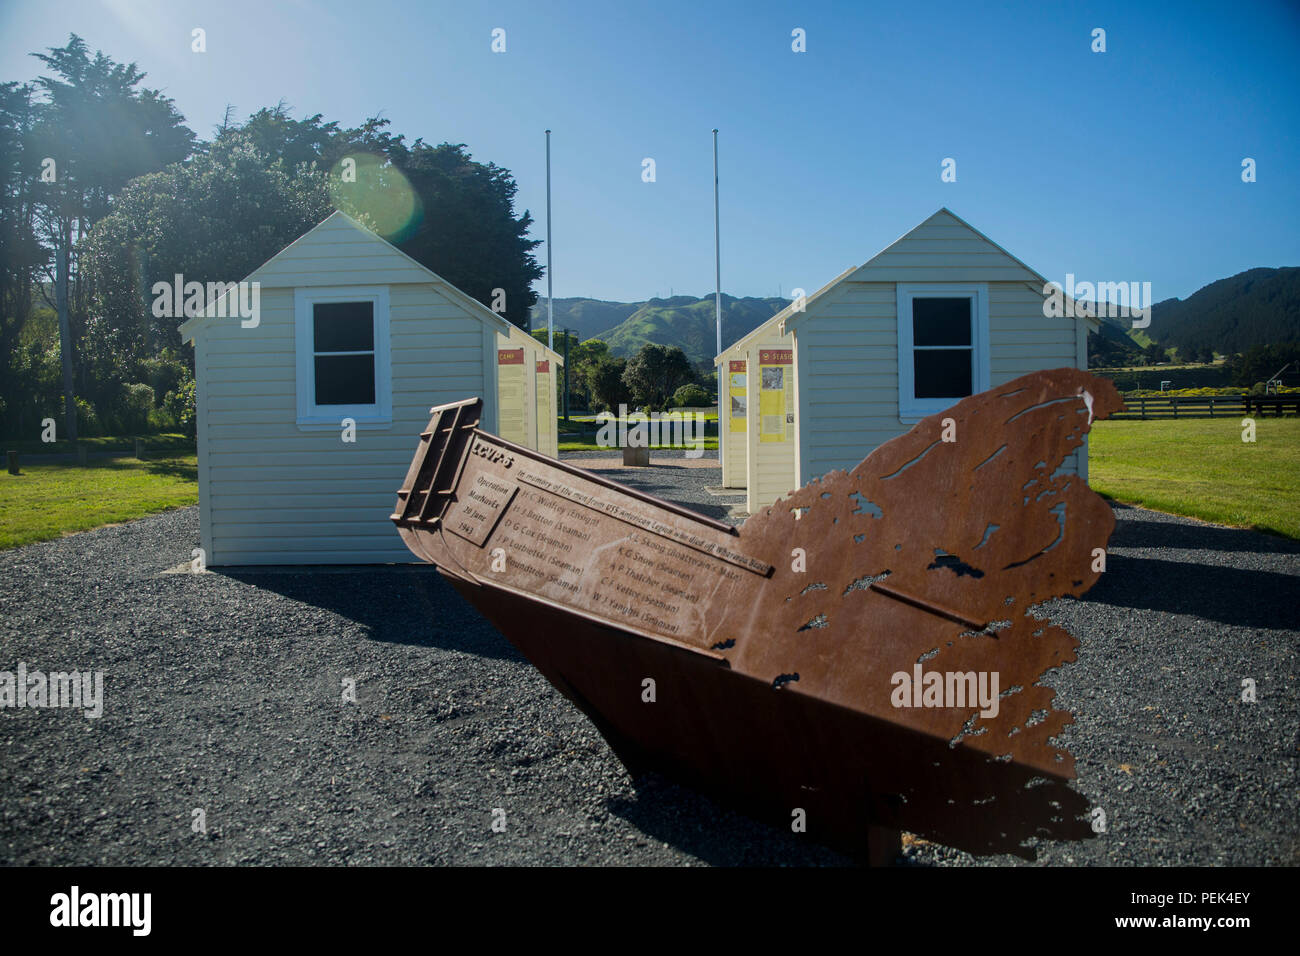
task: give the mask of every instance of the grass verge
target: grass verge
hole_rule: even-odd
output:
[[[563,452],[572,451],[615,451],[620,449],[599,446],[593,437],[591,440],[579,441],[562,441],[558,443],[558,450]],[[710,437],[703,440],[703,447],[706,451],[711,450],[716,451],[718,447],[717,437]],[[666,450],[682,451],[682,446],[649,445],[651,451]]]
[[[23,464],[19,476],[0,471],[0,550],[46,540],[108,524],[140,518],[153,513],[194,504],[198,500],[196,456],[192,454],[147,461],[126,458],[92,460],[87,468],[63,464]]]
[[[1300,417],[1256,417],[1256,442],[1243,442],[1241,418],[1144,421],[1102,421],[1095,425],[1090,437],[1090,485],[1096,491],[1117,501],[1219,523],[1276,533],[1300,540]]]

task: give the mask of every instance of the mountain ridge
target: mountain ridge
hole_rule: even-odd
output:
[[[1169,298],[1152,305],[1151,323],[1141,339],[1117,323],[1105,330],[1117,345],[1121,334],[1134,341],[1139,349],[1149,340],[1186,356],[1208,347],[1221,354],[1241,353],[1253,346],[1300,342],[1300,267],[1257,267],[1208,283],[1184,299]],[[555,328],[571,328],[583,339],[599,338],[607,342],[613,355],[631,356],[647,343],[681,347],[693,363],[711,363],[715,354],[714,303],[712,294],[702,297],[678,295],[635,302],[619,302],[581,297],[555,298]],[[723,348],[728,347],[791,303],[782,297],[738,297],[723,293]],[[530,311],[533,329],[546,327],[546,304],[543,298]]]
[[[614,356],[633,356],[645,343],[680,347],[692,363],[711,362],[716,352],[715,305],[713,294],[703,297],[676,295],[664,298],[656,297],[643,302],[623,303],[577,297],[554,300],[556,329],[571,328],[584,340],[598,338],[606,342]],[[722,293],[723,347],[728,347],[790,304],[790,300],[778,297],[738,297]],[[546,302],[542,300],[534,306],[531,315],[533,329],[544,329],[546,325]]]

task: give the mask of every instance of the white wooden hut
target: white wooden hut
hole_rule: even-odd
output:
[[[1063,367],[1087,368],[1087,333],[1099,327],[1093,316],[1047,316],[1045,278],[944,207],[859,267],[851,268],[802,301],[798,300],[717,357],[717,362],[748,361],[746,414],[742,424],[720,417],[724,447],[724,485],[747,489],[747,511],[753,512],[828,471],[852,467],[880,444],[906,431],[913,424],[961,399],[1032,371]],[[778,341],[791,352],[792,382],[754,352],[763,349],[771,360],[780,357],[769,344]],[[1062,466],[1087,478],[1087,440]],[[745,429],[745,470],[736,471],[739,426]],[[788,402],[785,423],[774,417],[782,401]],[[777,385],[794,387],[791,396],[777,395]]]
[[[780,331],[780,313],[734,343],[714,359],[720,384],[719,433],[725,445],[722,451],[722,487],[746,490],[755,507],[760,500],[772,501],[795,487],[795,438],[793,377],[792,373],[793,337]]]
[[[210,565],[384,563],[414,560],[388,519],[431,406],[481,395],[484,427],[495,431],[498,424],[498,343],[514,326],[346,215],[337,211],[246,277],[260,291],[257,321],[241,318],[219,298],[210,302],[205,314],[181,325],[182,339],[195,344],[198,405],[197,439],[201,545]]]
[[[554,457],[558,454],[558,432],[556,416],[556,384],[562,374],[563,357],[528,333],[512,325],[508,332],[498,335],[498,387],[500,418],[499,436]]]

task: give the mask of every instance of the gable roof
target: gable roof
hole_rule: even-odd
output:
[[[512,324],[345,213],[336,210],[324,220],[286,246],[247,276],[243,282],[256,281],[267,287],[295,287],[300,284],[275,277],[277,266],[313,260],[312,247],[325,244],[325,238],[336,239],[340,232],[356,233],[350,239],[374,245],[378,257],[385,259],[392,265],[394,274],[402,277],[387,280],[373,279],[363,282],[339,281],[339,285],[381,285],[408,282],[433,284],[441,293],[497,332],[507,333]],[[217,306],[224,296],[219,296],[208,303],[202,315],[193,317],[180,325],[179,329],[183,342],[188,342],[220,311]]]
[[[795,308],[797,298],[786,307],[726,348],[715,356],[714,365],[719,365],[730,352],[744,350],[752,340],[770,330],[772,326],[777,326],[781,336],[788,333],[782,325],[788,317],[798,313]],[[854,265],[810,295],[804,297],[804,308],[812,304],[858,268]]]
[[[963,267],[974,268],[991,273],[1006,272],[995,281],[1036,281],[1042,284],[1048,280],[944,206],[935,213],[864,263],[855,274],[856,281],[875,281],[878,274],[909,268],[910,257],[936,254],[926,244],[947,241],[969,239],[961,233],[972,235],[977,241],[961,251],[939,250],[939,254],[954,257]]]
[[[841,282],[980,281],[1024,282],[1041,294],[1047,279],[945,207],[941,207],[938,211],[883,249],[865,263],[842,274],[808,300],[808,304]],[[783,331],[793,331],[802,320],[801,314],[792,314],[782,322]],[[940,280],[924,275],[924,270],[940,267],[953,275]],[[946,261],[940,266],[936,263],[926,264],[926,258],[944,256]],[[1084,317],[1091,329],[1099,326],[1096,320]],[[960,243],[965,247],[954,250],[953,243]]]

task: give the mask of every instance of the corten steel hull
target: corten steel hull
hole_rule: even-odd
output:
[[[1095,420],[1123,406],[1110,383],[1072,369],[1033,374],[959,403],[876,450],[852,472],[833,472],[734,529],[479,431],[477,399],[435,409],[392,516],[411,551],[432,563],[562,691],[590,717],[631,770],[656,769],[783,827],[802,809],[809,837],[855,853],[868,853],[873,832],[902,829],[979,854],[1009,852],[1032,857],[1029,838],[1074,839],[1090,836],[1086,801],[1065,782],[1074,776],[1072,758],[1049,740],[1072,720],[1037,681],[1046,671],[1073,659],[1074,638],[1028,610],[1053,596],[1082,593],[1096,581],[1113,521],[1109,508],[1074,475],[1051,476]]]

